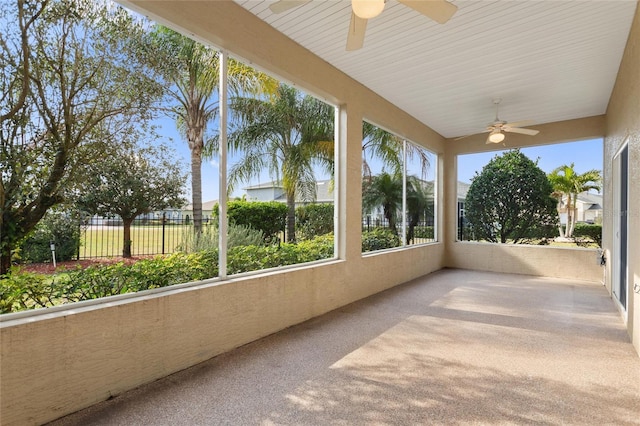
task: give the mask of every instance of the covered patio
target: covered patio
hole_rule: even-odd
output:
[[[52,425],[194,425],[198,424],[287,425],[375,424],[380,425],[439,424],[640,424],[640,364],[615,307],[602,284],[584,281],[446,269],[383,292],[285,330],[57,421]]]
[[[4,315],[0,320],[0,424],[42,424],[84,409],[58,424],[466,424],[470,423],[633,424],[640,423],[640,174],[640,9],[635,1],[601,2],[488,2],[453,0],[459,7],[451,33],[391,0],[376,29],[372,21],[363,50],[351,55],[343,50],[351,3],[313,0],[292,13],[310,20],[293,22],[269,13],[269,1],[204,1],[122,0],[126,6],[270,74],[335,106],[335,257],[325,261],[213,279],[31,312]],[[603,267],[595,249],[550,247],[458,241],[457,236],[457,156],[503,148],[485,143],[486,133],[458,140],[458,136],[478,132],[493,116],[491,96],[504,97],[504,116],[510,120],[536,120],[537,135],[509,134],[505,149],[596,139],[603,139],[603,247],[606,263]],[[362,145],[364,120],[436,153],[436,235],[433,243],[362,254]],[[475,46],[474,55],[461,54],[460,47]],[[508,59],[502,46],[514,40]],[[392,52],[408,62],[386,59]],[[558,34],[546,27],[553,21]]]

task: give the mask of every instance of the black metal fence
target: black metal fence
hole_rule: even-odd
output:
[[[188,217],[175,218],[164,215],[137,219],[132,223],[130,236],[132,256],[137,257],[170,254],[181,249],[192,240],[193,232],[193,220]],[[102,218],[94,217],[84,223],[81,229],[80,243],[77,258],[84,259],[122,256],[124,244],[124,227],[121,218]],[[423,244],[435,241],[433,219],[417,223],[412,229],[413,234],[409,236],[408,244]],[[362,232],[371,231],[377,228],[389,229],[389,222],[379,217],[365,216],[363,220]],[[203,226],[213,225],[211,217],[203,217]],[[396,235],[400,236],[402,232],[402,224],[396,224]]]
[[[131,256],[145,256],[169,254],[178,250],[188,237],[193,234],[193,221],[189,218],[171,218],[164,215],[156,217],[135,219],[131,226]],[[80,244],[77,259],[83,259],[105,257],[117,257],[122,255],[124,244],[124,228],[121,218],[100,218],[94,217],[82,226]],[[209,224],[212,218],[204,217],[203,224]]]
[[[435,234],[434,219],[431,217],[423,221],[418,222],[415,226],[411,227],[408,222],[406,225],[407,229],[407,245],[422,244],[436,242]],[[389,229],[391,228],[388,220],[381,216],[377,215],[367,215],[363,217],[362,224],[362,232],[370,232],[376,229]],[[396,235],[401,238],[402,231],[402,223],[396,223]]]

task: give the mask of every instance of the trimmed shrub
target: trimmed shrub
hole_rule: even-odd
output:
[[[309,204],[296,208],[296,237],[300,239],[310,239],[316,236],[332,233],[334,229],[334,208],[333,204]]]
[[[54,305],[59,300],[62,295],[54,280],[44,275],[24,272],[17,268],[11,268],[8,274],[0,277],[0,314],[23,310],[32,309]]]
[[[304,263],[333,257],[334,253],[333,234],[328,234],[297,243],[283,243],[279,245],[263,246],[249,246],[235,247],[229,250],[228,256],[227,273],[234,274],[265,269],[288,265]]]
[[[379,250],[396,247],[400,246],[401,243],[399,238],[396,233],[387,228],[375,228],[370,231],[362,231],[362,252],[366,252]]]
[[[267,243],[276,240],[280,232],[285,229],[287,210],[286,204],[277,202],[251,202],[239,200],[240,201],[230,201],[227,206],[228,217],[230,225],[243,225],[262,232]],[[216,207],[214,211],[218,212]]]
[[[589,245],[590,243],[594,243],[598,245],[598,247],[602,247],[602,226],[595,224],[580,223],[576,223],[573,233],[575,240],[576,244],[581,245]]]
[[[434,239],[434,230],[433,226],[416,226],[414,229],[414,238],[429,239]]]

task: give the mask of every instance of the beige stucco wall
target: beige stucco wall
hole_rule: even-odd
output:
[[[475,270],[562,278],[586,280],[596,282],[602,282],[604,270],[598,263],[597,250],[593,249],[504,244],[497,244],[473,242],[454,242],[447,259],[447,265],[451,267]]]
[[[603,227],[605,231],[603,237],[603,245],[614,257],[616,252],[613,241],[614,207],[614,194],[612,166],[614,157],[624,142],[628,141],[629,157],[629,234],[627,312],[628,329],[636,350],[640,353],[640,290],[633,292],[634,284],[640,285],[640,7],[637,7],[634,20],[613,92],[607,109],[606,132],[604,143],[604,214]],[[606,286],[611,290],[611,262],[608,263]]]

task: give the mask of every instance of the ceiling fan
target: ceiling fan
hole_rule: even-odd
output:
[[[377,16],[383,11],[386,0],[351,0],[352,8],[351,18],[347,40],[346,49],[348,51],[358,50],[363,47],[366,28],[368,20]],[[454,15],[458,7],[445,0],[396,0],[400,3],[415,10],[433,20],[441,24],[445,23]],[[281,13],[293,8],[298,7],[310,2],[312,0],[280,0],[273,3],[269,6],[270,10],[274,13]]]
[[[498,115],[499,105],[502,99],[494,99],[493,102],[496,107],[496,114],[494,122],[488,124],[486,128],[482,133],[490,133],[486,141],[487,144],[494,143],[501,143],[505,138],[505,133],[516,133],[533,136],[537,135],[540,132],[537,130],[522,128],[522,126],[528,126],[534,123],[530,120],[509,123],[499,119]],[[472,135],[467,135],[454,139],[457,140],[465,138]]]

